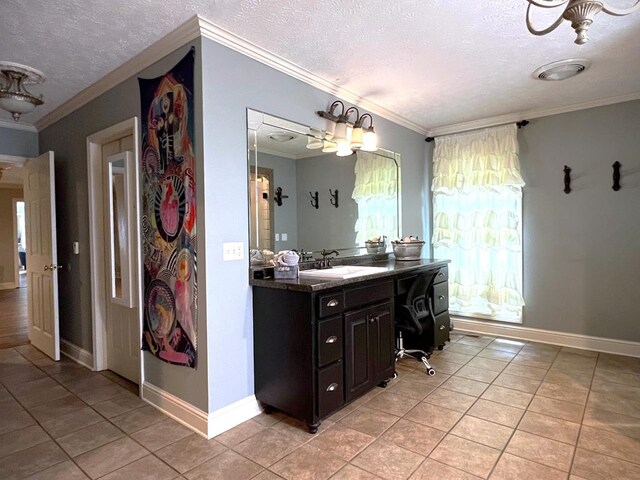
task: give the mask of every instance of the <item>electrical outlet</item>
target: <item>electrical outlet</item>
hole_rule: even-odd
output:
[[[244,247],[243,242],[223,242],[223,261],[244,260]]]
[[[286,233],[282,233],[281,236],[282,241],[287,241],[288,239],[288,234]]]
[[[275,241],[280,241],[280,235],[281,234],[277,233],[275,235]]]

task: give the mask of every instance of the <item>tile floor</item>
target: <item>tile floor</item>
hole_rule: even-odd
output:
[[[208,442],[139,400],[122,385],[69,361],[54,363],[28,345],[0,351],[0,479],[174,479],[388,479],[566,479],[640,479],[640,359],[488,337],[453,335],[452,343],[431,358],[438,375],[429,378],[416,360],[403,360],[398,366],[398,377],[385,389],[377,388],[324,421],[317,435],[309,435],[301,424],[279,413],[258,416]]]

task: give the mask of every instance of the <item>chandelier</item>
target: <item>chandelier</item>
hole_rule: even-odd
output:
[[[43,73],[30,67],[12,62],[0,62],[0,108],[11,113],[15,121],[19,121],[21,115],[33,111],[35,107],[43,104],[43,100],[42,95],[36,96],[32,94],[25,89],[25,85],[33,85],[41,83],[45,81],[45,77]]]
[[[581,45],[588,41],[587,31],[593,22],[595,15],[602,11],[608,14],[616,16],[624,16],[634,12],[640,9],[640,0],[637,0],[633,6],[626,8],[616,8],[606,5],[604,1],[586,0],[527,0],[529,4],[527,9],[526,20],[528,30],[535,35],[541,36],[553,31],[565,20],[570,22],[577,35],[575,43]],[[554,8],[566,5],[565,9],[558,19],[551,25],[547,28],[542,30],[537,30],[532,26],[530,18],[530,12],[532,5],[544,8]]]

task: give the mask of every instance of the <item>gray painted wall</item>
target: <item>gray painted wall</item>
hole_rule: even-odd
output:
[[[640,144],[637,139],[640,128],[640,100],[532,120],[528,126],[518,132],[521,168],[526,184],[523,191],[524,291],[525,303],[522,326],[533,328],[633,341],[640,341],[640,297],[638,293],[640,281]],[[622,164],[622,189],[616,193],[612,189],[612,163],[617,160]],[[563,165],[572,167],[572,192],[568,195],[563,192]],[[431,164],[432,147],[428,149],[428,163]]]
[[[37,156],[39,152],[38,147],[38,133],[29,131],[3,127],[0,126],[0,154],[16,156],[33,157]]]
[[[248,245],[248,220],[246,107],[317,128],[322,128],[323,123],[314,111],[326,109],[334,97],[207,39],[202,39],[204,138],[205,163],[204,170],[207,235],[206,248],[208,253],[206,298],[208,311],[213,313],[208,317],[209,377],[210,388],[209,407],[213,411],[253,394],[252,298],[248,280],[248,261],[222,262],[222,242],[241,241]],[[422,232],[429,227],[423,223],[425,199],[423,195],[425,147],[424,136],[375,116],[374,125],[382,146],[402,154],[403,224],[405,231]]]
[[[92,351],[92,334],[88,210],[87,136],[135,116],[140,116],[140,101],[137,77],[132,77],[39,133],[41,151],[54,150],[56,162],[56,186],[58,257],[65,270],[59,275],[60,323],[61,337],[87,350]],[[169,392],[206,411],[208,406],[207,371],[207,321],[204,298],[199,297],[198,334],[201,340],[198,344],[198,369],[193,369],[167,364],[144,352],[145,380]],[[201,100],[201,69],[200,41],[198,40],[177,50],[152,66],[140,72],[139,77],[153,78],[164,74],[184,56],[192,45],[196,45],[195,88],[196,117],[195,126],[195,145],[198,167],[196,173],[198,208],[201,212],[204,189],[201,109],[198,105]],[[198,236],[198,263],[202,273],[206,271],[204,215],[199,214],[197,222]],[[72,255],[72,243],[75,239],[80,242],[80,255]],[[198,277],[199,288],[206,284],[203,274]]]

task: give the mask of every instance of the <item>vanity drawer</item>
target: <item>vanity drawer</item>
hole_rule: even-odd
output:
[[[438,314],[448,309],[448,282],[443,282],[437,284],[433,286],[433,302],[434,314]]]
[[[343,362],[341,361],[333,365],[323,368],[318,371],[318,413],[319,417],[323,417],[332,412],[344,404],[344,399]]]
[[[345,290],[345,309],[350,309],[368,304],[391,299],[394,295],[393,281],[385,281],[385,282],[347,290]]]
[[[447,311],[435,316],[434,344],[434,347],[438,347],[443,345],[449,340],[450,326],[450,319],[448,311]]]
[[[318,367],[322,367],[342,358],[343,342],[343,323],[342,316],[336,317],[321,321],[318,324],[317,346],[318,356]]]
[[[439,272],[436,275],[433,283],[436,284],[448,281],[448,267],[444,267],[440,268]]]
[[[319,297],[319,317],[322,318],[340,313],[344,310],[344,296],[343,292],[337,292],[331,294],[323,295]]]

